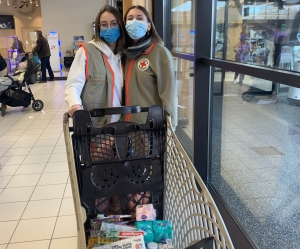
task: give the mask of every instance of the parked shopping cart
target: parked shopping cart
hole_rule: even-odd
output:
[[[77,220],[78,240],[78,249],[86,249],[86,239],[88,227],[83,225],[87,219],[93,218],[97,213],[112,214],[130,214],[135,211],[136,206],[141,203],[152,203],[157,211],[158,219],[163,218],[172,222],[174,231],[173,238],[174,248],[185,248],[204,238],[214,237],[215,243],[215,248],[232,249],[233,246],[223,221],[209,192],[177,139],[172,127],[169,117],[165,115],[163,108],[159,106],[153,106],[149,108],[141,108],[137,106],[125,107],[98,109],[89,112],[83,110],[75,112],[73,116],[73,127],[69,127],[69,118],[67,112],[64,116],[64,132],[73,198]],[[137,113],[143,111],[148,111],[148,117],[145,124],[140,124],[122,121],[109,124],[100,128],[93,127],[92,119],[106,115],[133,113]]]

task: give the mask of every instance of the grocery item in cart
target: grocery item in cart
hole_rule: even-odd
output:
[[[147,244],[154,241],[154,235],[152,225],[152,221],[137,221],[139,222],[135,222],[135,228],[136,226],[137,230],[140,230],[145,231],[146,235],[145,233],[144,239],[146,244]]]
[[[136,209],[136,220],[139,221],[152,221],[156,219],[156,212],[153,206],[153,204],[148,204],[144,205],[138,205]]]
[[[165,243],[167,239],[172,239],[173,235],[173,232],[172,227],[170,222],[165,220],[158,220],[153,222],[154,241],[154,242],[161,243]]]

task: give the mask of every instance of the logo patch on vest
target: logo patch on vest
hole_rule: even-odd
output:
[[[145,59],[140,59],[138,62],[138,69],[142,71],[145,71],[149,66],[150,65],[149,60],[144,58]]]

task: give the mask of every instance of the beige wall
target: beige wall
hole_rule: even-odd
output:
[[[148,11],[151,17],[152,17],[152,0],[123,0],[123,14],[124,16],[128,8],[134,5],[140,5],[146,8]]]
[[[0,15],[12,15],[14,16],[15,24],[15,29],[13,30],[6,30],[0,29],[0,53],[4,54],[5,57],[6,53],[5,55],[6,47],[6,36],[8,36],[17,35],[20,40],[25,44],[23,41],[22,32],[22,28],[38,27],[42,27],[41,9],[39,5],[36,10],[31,17],[25,16],[23,16],[17,13],[14,9],[12,5],[8,6],[4,3],[6,2],[4,0],[0,5]]]
[[[44,34],[45,34],[51,31],[54,31],[58,33],[61,44],[60,52],[62,53],[61,63],[63,63],[63,58],[66,54],[66,50],[70,50],[73,51],[73,36],[84,36],[85,42],[92,40],[93,32],[93,23],[101,7],[109,2],[105,0],[41,0],[41,6],[43,22],[43,30]]]

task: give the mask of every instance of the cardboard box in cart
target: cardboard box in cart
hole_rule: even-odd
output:
[[[70,127],[68,114],[64,114],[64,131],[71,183],[77,221],[78,241],[78,249],[86,248],[86,236],[83,224],[92,211],[88,206],[89,199],[93,202],[96,197],[86,190],[93,185],[93,192],[98,194],[96,198],[103,198],[106,194],[111,195],[128,196],[128,193],[132,194],[150,191],[152,195],[151,201],[158,210],[162,208],[164,219],[170,221],[173,227],[173,237],[172,241],[174,248],[185,248],[204,238],[214,236],[216,248],[230,249],[234,248],[223,221],[209,192],[177,139],[172,127],[169,117],[165,117],[163,108],[159,106],[149,107],[148,118],[145,124],[137,124],[129,122],[117,122],[98,128],[93,127],[89,111],[79,111],[74,114],[73,127]],[[96,156],[106,158],[105,162],[92,162],[90,152],[91,144],[98,140],[99,144],[112,136],[115,155],[108,159],[109,152]],[[142,166],[142,161],[147,181],[126,181],[126,175],[116,173],[124,170],[129,166],[130,171]],[[116,174],[120,177],[106,189],[102,187],[106,184],[91,176],[91,172],[103,172],[108,170],[111,165],[117,168],[111,168],[112,177]],[[128,107],[124,108],[107,108],[90,112],[96,116],[106,114],[115,114],[117,109],[121,115],[125,112],[140,112],[139,107]],[[132,211],[135,207],[131,208],[127,206],[129,202],[121,204],[121,210]],[[163,196],[159,195],[161,187],[159,178],[163,179],[162,186]],[[117,194],[113,185],[118,185],[122,186]],[[197,188],[197,184],[201,187],[201,191]],[[155,182],[156,186],[151,185]],[[104,176],[104,173],[98,175]],[[194,228],[191,224],[195,224]],[[93,182],[98,184],[91,184]]]

